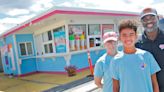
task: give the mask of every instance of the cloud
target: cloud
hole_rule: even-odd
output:
[[[147,7],[152,7],[156,9],[157,9],[157,10],[160,14],[164,15],[163,11],[164,7],[164,2],[162,0],[158,0],[157,2],[153,0],[145,0],[147,1],[141,0],[72,0],[72,2],[68,1],[64,2],[61,4],[59,4],[59,6],[78,7],[87,8],[102,9],[110,10],[125,11],[137,12],[141,12],[142,10],[143,9]]]
[[[9,17],[1,19],[0,20],[0,34],[11,28],[15,26],[17,26],[22,23],[28,20],[29,19],[30,19],[35,16],[37,15],[33,14],[30,14],[32,15],[27,15],[19,16],[15,18],[11,18]]]
[[[138,7],[136,6],[131,5],[126,3],[125,1],[121,0],[111,0],[113,1],[109,0],[111,1],[107,0],[95,0],[97,1],[93,0],[84,0],[86,1],[82,0],[75,0],[71,2],[68,2],[68,1],[61,4],[59,5],[62,6],[67,6],[71,7],[71,6],[75,7],[90,8],[99,9],[114,10],[122,11],[126,11],[128,10],[136,12],[134,11],[138,10]]]
[[[38,12],[45,11],[45,10],[50,8],[53,7],[53,0],[45,0],[47,1],[43,0],[0,0],[1,4],[0,2],[0,11],[1,15],[2,13],[10,16],[14,16],[19,15],[31,13],[31,12],[33,13],[37,12],[36,13]],[[14,12],[13,10],[14,8]],[[17,14],[14,14],[15,13]]]
[[[133,5],[142,7],[147,6],[153,3],[155,1],[153,0],[124,0],[127,1],[131,4],[133,4]]]
[[[158,10],[156,11],[160,14],[164,15],[164,9],[163,11],[164,7],[164,2],[163,2],[156,4],[152,4],[152,7]]]
[[[30,7],[30,10],[34,12],[41,12],[51,8],[54,6],[53,0],[46,0],[46,3],[45,0],[39,0],[38,2],[34,2],[36,3]]]
[[[7,12],[8,15],[13,16],[22,15],[31,13],[29,12],[31,11],[24,9],[12,9],[14,10],[9,10],[11,11]]]
[[[31,15],[27,15],[21,16],[14,18],[8,17],[1,19],[0,18],[0,23],[3,24],[11,24],[9,25],[14,24],[16,24],[14,25],[19,24],[37,15],[33,14]]]
[[[36,1],[34,0],[0,0],[1,4],[0,2],[0,11],[3,12],[1,11],[5,12],[16,8],[17,9],[26,9],[30,7],[32,5],[34,5],[32,4]]]
[[[1,35],[4,31],[5,33],[5,29],[6,31],[9,27],[2,24],[0,24],[0,33]]]
[[[54,2],[53,1],[53,0],[25,0],[0,0],[1,4],[0,2],[0,27],[1,29],[0,33],[4,32],[3,31],[8,29],[29,19],[35,16],[41,12],[45,11],[50,8],[53,7]]]
[[[91,8],[96,7],[96,4],[94,3],[89,2],[89,0],[85,1],[80,0],[76,1],[78,0],[73,0],[71,1],[66,1],[57,5],[58,6],[72,7],[76,7],[87,8]]]

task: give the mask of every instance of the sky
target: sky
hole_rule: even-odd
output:
[[[98,9],[111,10],[126,11],[137,12],[141,12],[143,8],[150,7],[155,8],[159,14],[164,15],[164,0],[0,0],[0,34],[12,28],[13,27],[18,25],[25,21],[46,11],[51,8],[56,6],[65,7],[72,7],[85,8]]]

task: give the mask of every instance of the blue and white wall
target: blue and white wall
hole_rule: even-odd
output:
[[[36,72],[37,71],[36,64],[35,52],[34,45],[33,34],[16,34],[16,40],[17,46],[18,50],[17,48],[18,52],[18,56],[20,60],[20,62],[19,60],[20,66],[21,74],[25,74],[33,72]],[[32,55],[29,55],[21,56],[20,45],[18,44],[22,43],[26,43],[27,42],[31,42],[32,44],[32,48],[33,50]]]

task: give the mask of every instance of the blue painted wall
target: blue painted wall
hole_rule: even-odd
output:
[[[42,58],[37,59],[37,67],[38,71],[47,72],[65,72],[64,67],[66,66],[66,62],[64,58],[65,57],[57,57],[53,58],[48,58],[40,59]],[[70,63],[71,65],[75,65],[78,69],[80,69],[84,68],[89,67],[88,58],[86,51],[85,53],[81,53],[72,55],[71,58]],[[105,52],[105,50],[101,50],[97,52],[95,51],[91,51],[91,56],[93,66],[101,55],[102,56]]]
[[[34,41],[33,38],[33,34],[17,34],[16,37],[17,46],[18,50],[19,58],[22,58],[27,57],[25,58],[30,57],[32,57],[30,56],[21,56],[20,51],[19,43],[24,42],[32,42],[33,51],[33,55],[32,56],[35,56]]]
[[[83,53],[72,55],[70,63],[71,65],[75,65],[78,69],[80,69],[84,68],[89,67],[88,58],[86,51],[85,53]],[[94,65],[95,65],[96,62],[99,58],[101,56],[105,53],[105,50],[100,50],[98,51],[91,51],[90,54],[93,66]]]
[[[21,68],[20,66],[21,70],[21,74],[24,74],[37,71],[36,64],[36,59],[35,58],[31,58],[31,57],[35,56],[34,42],[33,38],[33,34],[17,34],[16,36],[16,40],[18,51],[18,55],[21,60],[22,60],[21,63]],[[34,55],[28,56],[21,56],[20,51],[19,43],[21,43],[22,42],[32,42],[33,54]],[[25,58],[29,58],[30,59],[23,59]]]
[[[64,68],[66,65],[65,59],[62,57],[56,57],[54,58],[48,58],[40,59],[42,58],[38,59],[37,60],[37,67],[38,71],[47,72],[64,72],[65,71]]]
[[[28,74],[26,73],[36,72],[37,68],[36,70],[36,58],[31,58],[29,59],[23,59],[22,61],[21,68],[21,72],[22,70],[21,74]]]

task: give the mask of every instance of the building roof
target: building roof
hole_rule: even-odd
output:
[[[96,9],[89,9],[81,8],[61,7],[54,7],[49,10],[43,13],[38,15],[39,16],[35,16],[35,17],[28,20],[15,27],[8,30],[2,34],[1,33],[0,38],[2,38],[14,33],[31,25],[32,24],[38,23],[39,22],[50,17],[51,16],[58,14],[66,14],[81,15],[95,15],[110,16],[137,16],[140,14],[136,12],[119,11],[104,10]]]

